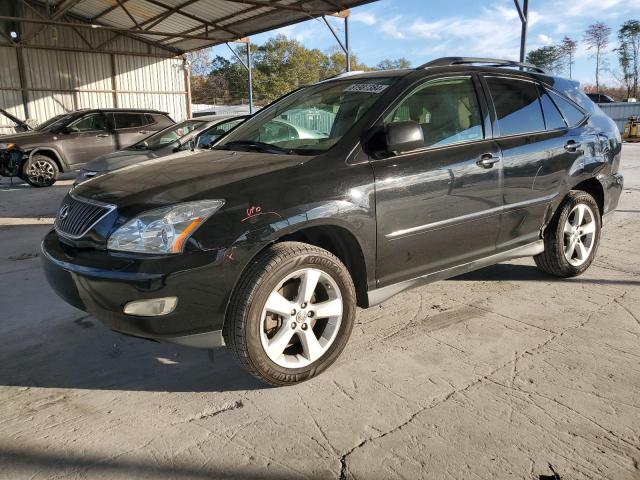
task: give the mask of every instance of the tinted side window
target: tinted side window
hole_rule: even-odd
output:
[[[568,123],[571,127],[575,126],[581,122],[585,116],[583,112],[579,109],[571,102],[567,100],[561,96],[550,90],[549,93],[556,104],[564,116]]]
[[[562,115],[555,104],[550,97],[546,90],[542,87],[538,85],[544,116],[545,122],[547,130],[551,130],[565,128],[566,124]]]
[[[101,131],[107,129],[106,118],[103,114],[92,114],[84,117],[71,124],[70,127],[73,131],[81,132],[86,131]]]
[[[528,81],[495,77],[487,77],[487,81],[495,106],[501,136],[515,135],[546,130],[536,86],[534,83]]]
[[[472,80],[467,77],[434,80],[420,86],[405,98],[385,120],[385,124],[406,121],[410,120],[419,123],[423,131],[425,147],[446,145],[465,141],[482,140],[483,136],[482,118]]]
[[[118,129],[135,128],[143,126],[146,123],[143,114],[131,113],[114,113],[115,128]]]

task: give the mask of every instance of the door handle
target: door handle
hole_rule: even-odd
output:
[[[100,138],[104,138],[109,137],[109,134],[99,134],[95,137]]]
[[[142,130],[142,131],[137,132],[140,134],[148,134],[152,132],[146,130]]]
[[[492,168],[494,164],[500,161],[500,157],[495,156],[492,154],[485,154],[480,157],[480,159],[475,163],[479,166],[486,169]]]
[[[570,140],[565,144],[564,149],[568,152],[574,153],[578,150],[577,149],[581,147],[581,143]]]

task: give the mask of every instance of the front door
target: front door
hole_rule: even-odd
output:
[[[68,163],[72,169],[80,168],[85,163],[114,150],[113,139],[113,135],[108,126],[107,120],[104,114],[100,113],[91,113],[77,120],[68,126],[65,133],[59,135],[62,148]]]
[[[412,152],[372,161],[376,185],[377,249],[377,274],[379,287],[465,263],[494,253],[501,206],[501,166],[499,149],[493,140],[486,138],[484,116],[478,100],[477,85],[471,76],[458,76],[427,81],[412,91],[385,119],[385,124],[410,120],[420,123],[424,134],[424,146]]]

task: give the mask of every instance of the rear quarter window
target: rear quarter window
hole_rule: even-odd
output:
[[[549,94],[543,87],[539,85],[540,98],[543,110],[545,122],[547,130],[554,130],[564,128],[566,127],[565,119],[556,105],[551,98]]]
[[[585,117],[584,112],[571,102],[560,95],[552,91],[548,91],[551,97],[562,113],[567,122],[570,127],[576,126],[582,122]]]

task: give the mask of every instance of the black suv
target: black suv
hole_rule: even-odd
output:
[[[308,86],[286,95],[232,131],[210,151],[186,158],[179,165],[163,158],[89,180],[70,192],[61,205],[54,228],[43,240],[44,266],[51,286],[68,302],[96,316],[111,328],[124,334],[204,348],[228,345],[241,365],[262,380],[279,386],[311,378],[335,361],[350,337],[357,307],[371,307],[406,289],[518,257],[533,256],[541,270],[563,278],[582,274],[595,258],[602,223],[615,209],[623,186],[619,170],[621,142],[617,126],[581,92],[576,82],[551,76],[529,65],[483,59],[445,58],[415,69],[349,74]],[[281,123],[316,132],[306,138],[286,134]]]
[[[79,169],[87,162],[102,155],[116,151],[135,143],[155,132],[166,128],[174,123],[167,113],[154,110],[124,109],[86,109],[59,115],[51,118],[31,131],[0,136],[0,175],[11,177],[16,175],[35,187],[46,187],[55,183],[59,173]]]

